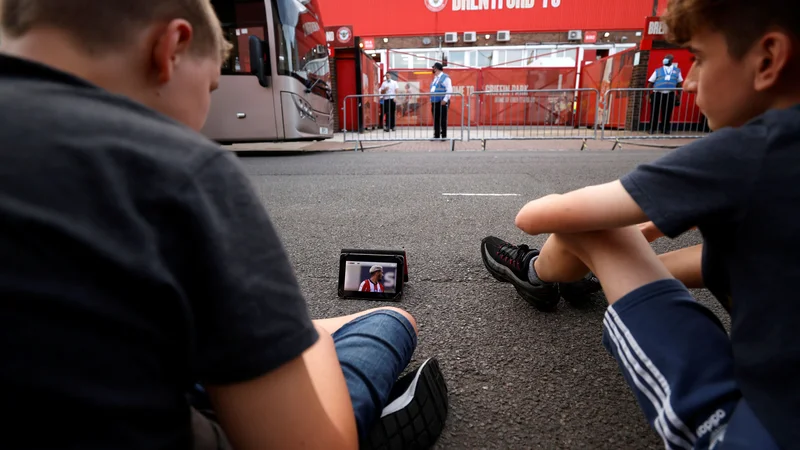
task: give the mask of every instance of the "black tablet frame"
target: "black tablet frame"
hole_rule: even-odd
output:
[[[407,264],[405,255],[405,251],[343,249],[340,255],[339,266],[338,289],[338,297],[345,299],[359,299],[383,301],[399,301],[402,296],[408,277]],[[398,274],[394,293],[370,293],[354,291],[344,291],[344,285],[346,266],[348,261],[366,261],[380,263],[392,263],[397,264]]]

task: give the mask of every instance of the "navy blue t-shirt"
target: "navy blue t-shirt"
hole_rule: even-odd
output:
[[[68,75],[37,64],[0,56],[0,345],[0,405],[5,413],[0,423],[2,449],[189,449],[192,444],[191,416],[186,394],[195,383],[228,384],[256,378],[297,357],[318,339],[288,259],[265,210],[235,157],[191,130],[147,108]]]
[[[791,109],[770,111],[739,129],[724,129],[675,151],[652,163],[643,165],[621,179],[624,186],[650,219],[669,237],[676,237],[696,225],[703,236],[703,279],[709,290],[731,312],[732,324],[731,336],[737,381],[744,396],[765,426],[784,448],[795,447],[800,440],[800,285],[800,146],[800,105]]]

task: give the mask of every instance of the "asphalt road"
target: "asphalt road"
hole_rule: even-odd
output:
[[[586,310],[573,310],[562,303],[557,313],[540,314],[519,298],[511,286],[497,282],[483,268],[479,248],[480,240],[488,234],[539,247],[545,238],[526,236],[512,224],[516,213],[528,200],[612,180],[662,153],[653,151],[581,152],[518,152],[514,153],[330,153],[274,157],[242,157],[288,251],[314,318],[342,315],[381,305],[376,302],[341,300],[336,296],[339,251],[343,248],[405,248],[409,256],[410,281],[400,306],[414,314],[420,326],[420,341],[413,364],[432,356],[439,357],[450,391],[450,415],[437,449],[656,449],[664,446],[645,422],[614,361],[601,345],[603,298]],[[696,234],[690,234],[676,241],[660,240],[655,245],[660,252],[699,242]],[[521,195],[504,197],[446,196],[442,193],[504,193]],[[712,308],[721,311],[705,291],[697,291],[697,297]]]

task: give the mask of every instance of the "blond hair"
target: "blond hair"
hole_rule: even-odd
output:
[[[103,53],[131,43],[137,33],[154,22],[184,19],[193,26],[192,53],[197,56],[210,56],[216,52],[225,59],[232,46],[225,40],[219,20],[209,0],[0,0],[0,30],[8,37],[21,37],[35,26],[47,26],[63,30],[75,37],[86,50],[92,53]]]

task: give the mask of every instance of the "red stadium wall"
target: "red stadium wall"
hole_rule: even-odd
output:
[[[326,26],[351,25],[356,36],[405,36],[454,32],[475,31],[479,33],[493,33],[500,30],[515,32],[583,30],[588,29],[631,30],[641,29],[644,18],[652,14],[653,0],[406,0],[320,0],[320,8]],[[660,0],[664,7],[666,0]]]

